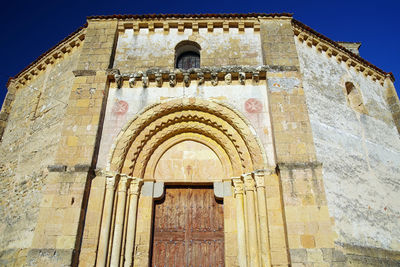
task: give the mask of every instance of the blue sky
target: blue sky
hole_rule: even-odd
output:
[[[196,1],[125,1],[119,0],[109,1],[95,0],[77,2],[67,1],[7,1],[2,4],[2,14],[0,18],[2,32],[0,36],[1,40],[0,91],[0,98],[1,104],[6,93],[6,84],[8,77],[13,76],[33,61],[39,56],[86,22],[86,16],[93,15],[126,14],[183,13],[247,13],[252,12],[263,13],[286,12],[293,13],[295,18],[319,32],[336,41],[353,41],[362,42],[360,53],[362,57],[383,70],[394,74],[396,79],[395,85],[399,95],[400,89],[400,1],[388,0],[373,1],[369,0],[359,1],[275,1],[248,0],[244,1],[212,1],[208,0]]]

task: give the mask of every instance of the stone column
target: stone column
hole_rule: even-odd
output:
[[[263,267],[271,266],[270,254],[268,226],[268,222],[266,202],[265,193],[265,180],[267,176],[270,172],[266,170],[257,170],[254,174],[256,184],[257,194],[257,199],[260,229],[260,237],[261,241],[260,245],[261,249],[261,258]]]
[[[110,267],[119,267],[120,256],[121,252],[121,245],[123,229],[126,200],[127,183],[129,178],[126,174],[121,174],[118,186],[117,198],[118,196],[117,203],[115,220],[114,229],[114,233],[111,254]]]
[[[238,240],[238,258],[239,266],[242,267],[246,267],[247,265],[246,248],[246,238],[245,223],[244,214],[243,199],[244,191],[243,182],[241,178],[239,177],[232,178],[232,179],[234,187],[234,193],[236,201],[237,226]]]
[[[113,206],[114,193],[115,189],[115,175],[106,175],[106,188],[104,204],[103,211],[102,221],[100,233],[98,250],[97,257],[97,261],[96,266],[102,267],[106,266],[107,254],[108,246],[109,242],[110,230],[112,216]]]
[[[255,182],[252,176],[252,173],[248,173],[243,175],[246,195],[247,220],[248,231],[249,255],[250,256],[249,263],[250,267],[259,267],[259,251],[257,231],[257,224],[256,220],[257,220],[256,216],[255,199],[254,192],[255,194]]]
[[[142,179],[138,178],[133,178],[130,183],[129,196],[129,206],[127,226],[125,252],[125,258],[124,267],[131,267],[132,265],[133,254],[135,239],[136,226],[137,212],[138,199],[140,190],[140,187],[142,183]]]

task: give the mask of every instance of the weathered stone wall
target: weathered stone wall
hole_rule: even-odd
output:
[[[1,201],[0,208],[0,246],[1,250],[0,265],[12,264],[20,250],[31,246],[42,196],[42,190],[48,176],[47,166],[53,163],[62,128],[62,124],[74,76],[71,70],[75,69],[80,52],[80,48],[75,48],[71,53],[49,67],[41,74],[27,85],[17,89],[8,120],[0,146],[0,197]],[[23,260],[24,253],[20,252],[23,257],[19,260]]]
[[[400,214],[399,184],[400,170],[400,139],[388,104],[385,99],[386,90],[379,82],[375,81],[343,63],[339,64],[335,58],[326,56],[325,51],[321,53],[296,39],[296,45],[299,56],[304,88],[317,156],[317,160],[323,164],[323,176],[330,214],[335,218],[335,229],[338,235],[335,243],[367,247],[372,247],[390,250],[400,250],[400,231],[398,219]],[[363,101],[367,114],[361,114],[351,108],[346,99],[345,82],[352,82],[361,93]]]
[[[258,32],[254,32],[254,28],[244,28],[243,32],[236,28],[229,28],[229,31],[224,31],[223,28],[215,28],[210,33],[207,28],[199,28],[197,33],[190,29],[186,29],[182,32],[178,32],[178,28],[171,28],[166,34],[162,28],[156,29],[152,33],[146,28],[136,32],[132,29],[126,29],[124,33],[120,33],[116,53],[114,64],[114,68],[120,69],[123,72],[131,72],[156,67],[161,67],[169,69],[174,69],[175,55],[175,48],[178,43],[184,40],[190,40],[198,43],[201,48],[200,52],[201,56],[201,66],[251,65],[252,66],[262,65],[262,54],[260,44],[260,36]]]

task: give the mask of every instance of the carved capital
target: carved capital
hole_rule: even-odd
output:
[[[133,177],[130,183],[129,193],[131,194],[138,195],[140,191],[141,185],[143,184],[143,180],[139,178]]]
[[[245,191],[254,191],[255,189],[255,183],[254,179],[252,175],[252,173],[247,173],[242,175],[244,180]]]
[[[115,179],[116,181],[115,175],[110,174],[106,174],[106,189],[114,189],[115,187]]]
[[[261,187],[265,187],[265,175],[262,173],[254,173],[254,177],[256,185],[257,188]]]
[[[262,169],[256,170],[253,172],[255,181],[256,183],[256,187],[265,187],[265,182],[268,177],[274,174],[275,174],[275,169],[273,168],[269,169]]]
[[[127,185],[128,181],[132,178],[130,177],[129,176],[125,174],[121,174],[120,177],[120,179],[118,185],[118,192],[126,192],[127,189]]]
[[[244,184],[242,179],[240,178],[242,177],[234,177],[233,179],[232,177],[232,181],[234,186],[234,193],[236,197],[239,194],[244,194]]]

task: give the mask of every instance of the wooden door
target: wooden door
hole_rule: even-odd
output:
[[[224,242],[223,219],[223,203],[215,200],[213,189],[209,187],[192,187],[182,186],[180,187],[166,187],[165,198],[161,201],[155,203],[155,208],[153,234],[152,263],[152,267],[224,267]]]

